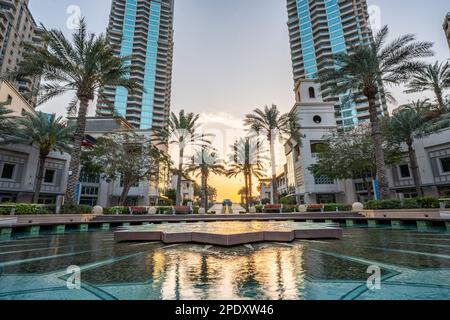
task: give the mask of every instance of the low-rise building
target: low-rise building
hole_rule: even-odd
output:
[[[315,163],[317,154],[326,142],[325,139],[326,135],[337,130],[334,105],[331,103],[323,101],[321,91],[320,84],[313,80],[299,80],[295,88],[296,103],[292,111],[296,114],[302,139],[301,143],[291,140],[285,144],[285,152],[287,160],[287,180],[288,190],[292,191],[290,195],[295,195],[298,203],[304,203],[308,204],[315,203],[342,202],[350,203],[354,201],[354,195],[352,183],[349,181],[334,181],[325,176],[315,177],[308,169],[311,165]]]
[[[194,201],[194,196],[195,198],[194,191],[194,181],[185,177],[182,177],[181,182],[181,193],[183,201]],[[173,174],[171,178],[171,188],[175,190],[177,189],[178,174]]]
[[[0,145],[0,202],[31,202],[34,194],[39,157],[39,151],[37,147],[32,145]],[[68,165],[70,158],[69,154],[57,152],[51,152],[46,161],[44,175],[39,202],[55,204],[62,203],[66,190]],[[12,111],[11,117],[21,117],[26,113],[35,113],[34,109],[23,97],[11,83],[5,81],[0,83],[0,101],[9,103],[5,107]]]

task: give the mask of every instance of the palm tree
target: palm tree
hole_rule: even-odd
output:
[[[57,118],[53,115],[51,115],[41,112],[37,112],[37,114],[26,113],[25,116],[16,120],[16,129],[7,143],[15,143],[36,146],[39,150],[39,160],[35,183],[35,191],[33,197],[33,202],[36,203],[38,202],[45,169],[45,162],[48,156],[51,151],[70,152],[74,129],[72,126],[68,126],[61,116]]]
[[[295,125],[295,114],[281,114],[276,105],[272,105],[270,108],[266,106],[262,109],[256,109],[251,113],[246,115],[244,123],[252,131],[258,134],[262,134],[266,136],[270,146],[271,171],[272,177],[272,203],[278,203],[278,195],[276,181],[276,176],[275,143],[278,134],[281,136],[288,134],[292,134],[291,128]]]
[[[374,142],[376,153],[377,178],[379,183],[381,199],[389,198],[389,190],[382,144],[383,144],[382,133],[378,114],[377,101],[380,93],[385,93],[383,85],[396,85],[407,82],[411,76],[423,68],[425,64],[418,59],[434,55],[431,50],[433,43],[416,41],[414,35],[404,35],[388,44],[385,44],[389,29],[385,25],[375,37],[371,45],[354,47],[349,53],[340,53],[334,56],[333,64],[337,67],[324,70],[320,75],[321,82],[331,88],[331,93],[336,95],[347,94],[357,91],[362,93],[368,101],[372,135]],[[387,98],[391,97],[386,93]]]
[[[262,143],[258,138],[252,137],[247,137],[245,138],[241,138],[232,145],[232,152],[230,155],[230,160],[229,169],[227,173],[227,177],[235,177],[241,174],[244,176],[245,184],[244,183],[246,211],[249,211],[249,198],[252,197],[252,190],[253,186],[252,179],[255,175],[259,180],[265,176],[264,169],[265,160],[268,160],[263,154],[267,151],[262,148]]]
[[[245,204],[246,203],[245,199],[248,194],[247,188],[243,187],[239,189],[238,194],[241,198],[241,204]]]
[[[432,134],[443,128],[450,126],[450,120],[444,121],[444,117],[437,121],[433,119],[430,120],[429,116],[431,105],[425,100],[424,102],[419,100],[407,106],[389,118],[386,118],[384,122],[387,134],[393,138],[393,140],[399,143],[406,143],[408,150],[408,155],[412,174],[417,194],[420,198],[423,196],[418,169],[418,165],[415,152],[413,145],[416,138],[421,138]]]
[[[176,205],[182,205],[181,185],[183,170],[185,148],[189,146],[202,146],[209,143],[209,141],[205,140],[205,135],[198,133],[199,125],[198,120],[200,115],[192,113],[187,113],[183,110],[181,110],[178,115],[172,112],[168,120],[168,125],[155,131],[155,138],[159,144],[163,144],[168,145],[173,144],[178,146],[179,150],[179,164],[177,172]]]
[[[41,77],[43,82],[40,89],[38,105],[67,92],[75,92],[75,98],[69,106],[70,113],[77,109],[78,102],[79,104],[76,128],[73,137],[73,145],[69,170],[69,176],[67,190],[67,199],[69,204],[76,204],[76,187],[78,182],[80,169],[81,146],[85,135],[86,119],[89,104],[94,98],[99,89],[106,86],[123,87],[131,91],[138,88],[137,83],[129,78],[130,70],[129,57],[116,57],[106,38],[102,35],[96,37],[94,34],[88,34],[85,20],[81,18],[78,29],[72,35],[72,42],[67,39],[60,30],[48,30],[42,25],[42,34],[46,47],[40,47],[32,44],[28,45],[24,59],[19,63],[17,71],[11,74],[12,78],[19,79],[31,76]]]
[[[440,63],[437,61],[433,64],[431,64],[416,72],[413,77],[411,81],[407,84],[408,89],[404,92],[409,93],[421,92],[430,90],[434,92],[439,107],[439,111],[443,112],[446,108],[443,95],[444,90],[450,88],[450,65],[448,62],[444,62]]]
[[[192,163],[187,167],[186,172],[189,173],[194,173],[198,172],[196,176],[201,176],[201,193],[202,205],[205,210],[208,210],[208,202],[209,198],[208,189],[208,179],[211,174],[219,175],[223,175],[227,172],[225,168],[221,162],[217,157],[217,155],[215,151],[205,147],[195,153],[192,159]]]
[[[11,102],[12,101],[7,101],[5,102],[0,102],[0,143],[3,143],[11,133],[13,130],[14,126],[10,118],[10,117],[13,112],[5,107],[5,106],[10,104]]]

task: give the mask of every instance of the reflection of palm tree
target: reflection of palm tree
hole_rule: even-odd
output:
[[[253,189],[252,177],[254,176],[260,179],[264,177],[264,164],[267,159],[264,155],[265,152],[259,139],[247,137],[236,141],[232,146],[232,153],[230,154],[229,169],[227,173],[227,177],[235,177],[241,174],[244,176],[245,184],[244,189],[246,190],[245,195],[245,200],[246,210],[249,211],[249,199],[252,195],[252,187]]]
[[[388,29],[385,25],[375,37],[372,45],[354,47],[350,53],[340,53],[334,56],[331,64],[337,67],[324,70],[320,75],[321,81],[331,89],[331,94],[349,94],[356,89],[364,95],[368,102],[372,134],[375,149],[377,173],[380,189],[381,199],[389,198],[389,188],[384,157],[382,133],[378,113],[377,103],[379,96],[383,91],[383,84],[396,85],[407,82],[412,74],[423,69],[424,63],[417,59],[433,55],[431,48],[433,44],[429,42],[416,42],[414,35],[405,35],[387,44]],[[388,98],[393,97],[385,93]]]

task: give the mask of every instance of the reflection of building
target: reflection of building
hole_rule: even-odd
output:
[[[24,45],[28,43],[38,45],[42,43],[42,39],[40,35],[40,30],[36,24],[29,10],[28,5],[29,0],[0,0],[0,74],[3,75],[8,72],[14,70],[23,58],[25,50]],[[32,97],[29,95],[39,87],[39,78],[28,78],[15,82],[14,84],[18,91],[28,99]]]
[[[143,89],[131,94],[123,87],[107,87],[102,90],[103,98],[99,99],[97,110],[98,116],[109,116],[113,114],[113,109],[117,114],[126,118],[137,129],[150,129],[154,127],[161,127],[166,122],[170,108],[173,41],[173,15],[174,5],[173,0],[113,0],[111,10],[108,31],[108,39],[117,56],[132,56],[131,64],[133,68],[130,77],[138,82]]]
[[[4,145],[0,146],[0,202],[16,201],[19,202],[31,202],[35,188],[35,181],[39,158],[39,151],[37,147],[28,145]],[[68,163],[71,156],[58,152],[51,152],[46,161],[44,175],[39,202],[42,203],[54,203],[61,202],[66,190]],[[0,85],[0,102],[9,102],[6,108],[13,111],[12,116],[17,117],[23,116],[25,112],[31,113],[35,113],[34,109],[20,94],[13,85],[8,82],[2,82]]]
[[[450,12],[448,12],[445,18],[443,26],[446,36],[449,47],[450,49]]]
[[[285,151],[287,158],[287,180],[288,185],[295,184],[294,192],[299,202],[308,204],[313,203],[342,202],[350,203],[354,201],[353,196],[353,192],[345,192],[352,189],[351,183],[343,181],[334,181],[325,176],[315,177],[308,169],[315,161],[316,156],[323,146],[325,136],[331,132],[337,129],[333,104],[328,102],[323,102],[320,88],[320,84],[313,80],[301,80],[297,82],[296,91],[296,104],[293,110],[297,116],[298,122],[301,128],[302,140],[300,144],[290,140],[285,146]]]
[[[372,39],[366,0],[287,0],[288,24],[290,39],[292,64],[295,84],[300,79],[307,79],[316,78],[318,74],[325,69],[334,67],[333,55],[348,52],[353,45],[368,45]],[[336,119],[338,126],[347,127],[355,126],[360,122],[369,120],[368,104],[365,98],[358,98],[355,102],[348,99],[349,95],[342,95],[338,97],[331,95],[329,88],[323,87],[323,96],[325,101],[333,103],[336,114]],[[387,105],[379,99],[382,106],[378,112],[387,114]]]
[[[186,178],[182,176],[181,185],[181,190],[182,200],[188,200],[193,201],[194,199],[194,181]],[[177,189],[177,185],[178,175],[173,173],[171,183],[171,188],[175,190]]]

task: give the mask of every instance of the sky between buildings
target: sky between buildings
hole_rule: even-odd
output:
[[[294,102],[292,71],[290,57],[286,5],[286,0],[175,0],[175,37],[172,102],[172,112],[182,109],[201,114],[202,121],[208,129],[214,129],[218,136],[215,145],[224,157],[235,137],[243,136],[242,121],[244,116],[255,108],[274,103],[284,112],[290,111]],[[415,33],[418,39],[435,42],[436,56],[429,61],[450,59],[450,53],[442,26],[446,12],[450,12],[450,4],[448,0],[368,0],[368,4],[379,6],[381,15],[381,25],[389,25],[391,38],[408,33]],[[90,31],[97,33],[104,32],[108,22],[111,0],[30,0],[30,9],[36,20],[49,28],[59,28],[69,35],[75,17],[79,14],[86,17]],[[214,176],[212,183],[219,189],[219,199],[228,198],[238,200],[237,191],[243,184],[243,179],[226,180]],[[40,107],[43,111],[65,115],[70,96],[63,96]],[[390,89],[400,105],[422,96],[402,94],[402,87]],[[95,109],[92,105],[90,113],[94,113]],[[431,99],[432,93],[426,93]]]

